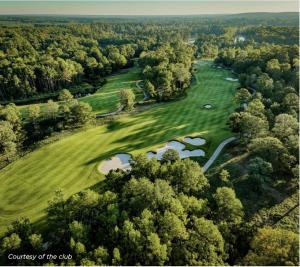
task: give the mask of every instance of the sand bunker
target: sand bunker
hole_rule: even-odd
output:
[[[111,158],[111,159],[103,161],[99,166],[98,169],[99,172],[106,174],[108,174],[110,170],[122,169],[123,170],[131,170],[130,161],[132,159],[131,155],[127,154],[116,154],[116,155]]]
[[[192,150],[193,151],[188,150],[184,150],[185,146],[185,145],[177,141],[172,141],[170,142],[169,142],[163,147],[159,149],[158,149],[156,153],[150,152],[147,153],[147,157],[150,159],[154,157],[159,160],[163,159],[162,158],[162,156],[167,150],[172,149],[176,150],[179,154],[180,158],[182,159],[190,157],[202,156],[206,155],[204,151],[200,149]]]
[[[184,143],[185,142],[189,144],[197,146],[201,146],[201,145],[205,144],[206,140],[202,138],[196,137],[197,138],[189,137],[185,137],[184,139]]]
[[[207,109],[211,109],[212,107],[212,105],[210,104],[205,104],[207,105],[202,106]]]
[[[224,78],[228,81],[230,81],[234,82],[238,81],[238,79],[232,78],[226,77],[228,78]]]
[[[148,152],[147,155],[148,159],[155,158],[158,160],[161,160],[163,155],[167,150],[172,149],[176,150],[179,154],[180,158],[183,159],[190,157],[205,156],[205,152],[201,149],[189,150],[185,150],[185,145],[177,141],[172,141],[167,143],[164,147],[158,149],[156,153],[152,152]],[[131,170],[130,162],[132,159],[131,155],[123,153],[124,154],[117,154],[111,158],[100,163],[98,167],[98,171],[104,174],[108,174],[112,170],[120,169],[125,170]],[[194,145],[202,145],[205,143],[205,139],[199,138],[187,137],[183,139],[188,143]]]

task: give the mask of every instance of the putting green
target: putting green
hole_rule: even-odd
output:
[[[29,217],[33,222],[41,219],[49,201],[54,195],[55,190],[62,189],[67,197],[83,189],[91,186],[105,177],[96,171],[99,162],[118,153],[130,153],[135,154],[142,153],[159,148],[166,142],[170,140],[187,136],[201,136],[208,141],[204,146],[209,157],[219,143],[224,139],[232,135],[226,125],[228,117],[235,107],[233,96],[238,83],[224,80],[231,75],[229,71],[213,68],[209,62],[198,62],[195,82],[188,91],[187,97],[179,101],[159,104],[136,114],[124,115],[113,124],[101,126],[77,133],[41,148],[20,159],[0,171],[0,231],[2,231],[14,220],[22,216]],[[204,104],[211,103],[215,108],[208,110],[203,109]],[[112,89],[118,87],[111,84]],[[123,88],[121,83],[118,88]]]

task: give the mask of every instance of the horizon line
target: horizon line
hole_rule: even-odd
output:
[[[170,16],[168,17],[177,16],[192,16],[213,15],[238,15],[249,14],[266,13],[271,14],[292,13],[300,13],[296,11],[279,11],[281,12],[273,11],[256,11],[254,12],[247,12],[227,13],[209,13],[189,14],[136,14],[132,15],[128,14],[107,14],[103,15],[99,14],[95,15],[96,14],[56,14],[52,13],[46,14],[38,14],[34,13],[30,14],[31,13],[17,14],[13,14],[15,13],[9,14],[1,14],[0,12],[0,16],[82,16],[92,16],[97,17],[101,16],[106,17],[112,16],[121,17],[128,16],[133,17],[137,16],[141,17],[146,16]],[[20,1],[18,0],[11,0],[14,1]],[[29,0],[27,1],[31,1],[33,0]]]

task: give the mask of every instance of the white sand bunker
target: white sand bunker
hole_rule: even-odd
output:
[[[230,81],[234,82],[238,81],[238,79],[232,78],[226,77],[228,78],[224,78],[228,81]]]
[[[167,150],[172,149],[176,150],[179,154],[180,158],[182,159],[190,157],[204,156],[205,154],[205,152],[203,150],[199,149],[194,150],[190,151],[191,150],[184,150],[185,146],[185,145],[177,141],[173,141],[169,142],[163,147],[159,149],[158,149],[156,153],[150,152],[147,153],[147,157],[150,159],[154,157],[158,160],[162,160],[162,156]]]
[[[212,105],[210,104],[205,104],[203,107],[207,109],[211,109],[212,107]]]
[[[116,155],[111,158],[111,159],[103,161],[99,166],[98,169],[99,172],[106,174],[108,174],[110,170],[122,169],[123,170],[129,170],[131,169],[130,162],[132,158],[131,155],[127,154],[116,154]]]
[[[150,152],[146,153],[148,159],[155,158],[158,160],[161,160],[163,155],[167,150],[172,149],[176,150],[179,154],[180,158],[183,159],[190,157],[205,156],[205,152],[201,149],[189,150],[185,150],[185,145],[177,141],[172,141],[167,143],[164,147],[158,149],[156,153]],[[124,154],[117,154],[111,158],[100,163],[98,167],[98,171],[104,174],[108,174],[112,170],[120,169],[125,170],[131,170],[130,162],[132,159],[131,155],[123,153]],[[195,145],[203,145],[205,142],[205,140],[201,138],[197,138],[185,137],[185,142]]]
[[[184,139],[184,143],[185,142],[192,145],[199,146],[200,146],[206,143],[206,140],[202,138],[196,137],[197,138],[189,137],[185,137]]]

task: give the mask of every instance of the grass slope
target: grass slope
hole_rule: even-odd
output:
[[[99,126],[85,131],[80,132],[38,149],[1,170],[0,177],[0,232],[12,221],[22,216],[28,216],[32,221],[36,221],[44,216],[44,210],[48,202],[54,195],[55,190],[62,189],[67,197],[85,188],[89,187],[104,178],[103,175],[97,173],[96,169],[100,161],[108,158],[116,153],[125,152],[136,154],[145,152],[159,147],[169,140],[187,136],[202,136],[208,140],[206,151],[210,154],[223,139],[232,135],[226,125],[227,118],[234,108],[232,98],[238,83],[226,81],[225,78],[231,75],[229,71],[213,68],[209,62],[199,62],[195,81],[189,90],[187,97],[179,101],[154,105],[150,108],[138,113],[121,116],[116,122],[110,125]],[[106,85],[113,90],[118,90],[124,86],[120,82],[119,85]],[[205,110],[202,106],[209,103],[215,107],[210,110]],[[108,83],[119,81],[117,76]]]

